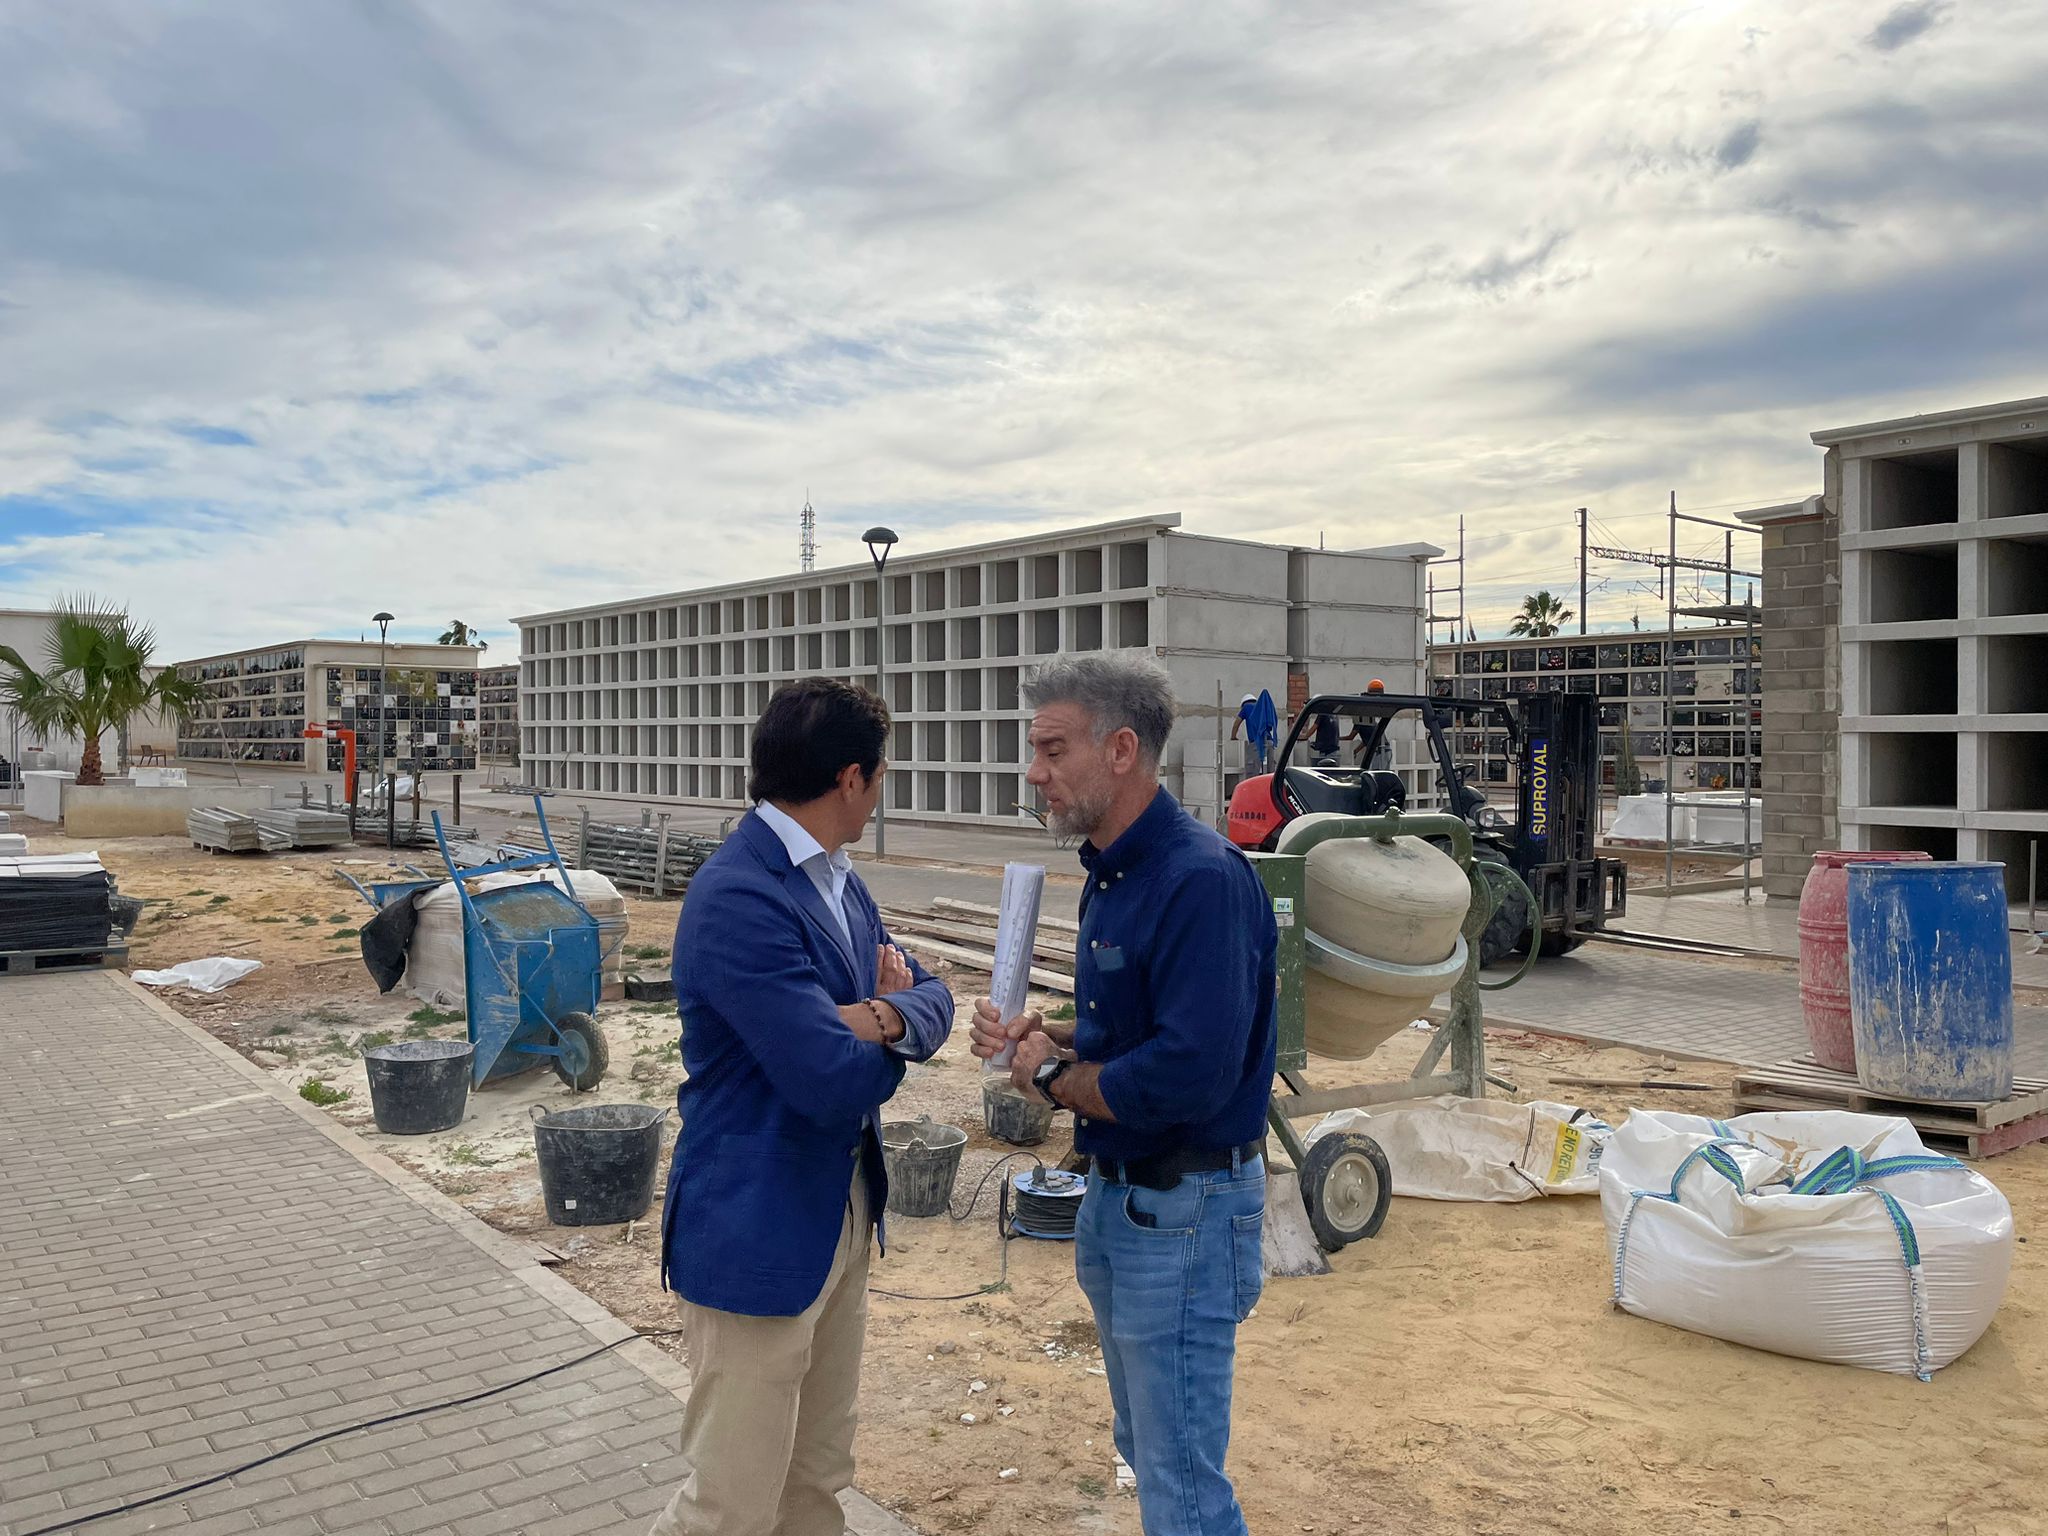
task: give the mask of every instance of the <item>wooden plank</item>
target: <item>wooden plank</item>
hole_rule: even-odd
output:
[[[883,909],[881,914],[887,927],[893,932],[921,933],[944,939],[993,946],[997,937],[997,929],[986,925],[940,919]],[[1040,936],[1034,941],[1034,952],[1044,958],[1072,966],[1075,959],[1074,945]]]
[[[921,955],[935,956],[968,966],[993,975],[994,957],[992,953],[917,935],[906,947]],[[1030,971],[1031,984],[1045,990],[1071,996],[1076,988],[1073,977],[1034,966]]]
[[[1000,908],[949,897],[936,897],[929,903],[935,911],[955,912],[993,920],[1000,917]],[[1079,922],[1049,915],[1041,911],[1039,922],[1040,928],[1078,936]]]
[[[1894,1113],[1912,1119],[1916,1114],[1985,1131],[2048,1112],[2048,1079],[2015,1077],[2013,1096],[1999,1101],[1951,1101],[1915,1099],[1883,1094],[1867,1088],[1854,1075],[1823,1067],[1807,1056],[1739,1073],[1734,1083],[1738,1095],[1748,1090],[1821,1100],[1874,1113]]]

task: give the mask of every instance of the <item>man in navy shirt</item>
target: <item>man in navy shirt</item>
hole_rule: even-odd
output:
[[[1145,1536],[1245,1536],[1244,1519],[1225,1471],[1236,1328],[1261,1294],[1262,1148],[1276,1049],[1276,926],[1269,897],[1251,864],[1218,833],[1187,815],[1159,783],[1158,765],[1175,713],[1166,673],[1142,656],[1098,654],[1059,658],[1043,666],[1023,689],[1033,713],[1029,781],[1043,791],[1054,832],[1086,837],[1073,1025],[1046,1024],[1035,1012],[1003,1022],[987,999],[977,1000],[972,1049],[986,1059],[1014,1040],[1013,1079],[1076,1114],[1075,1146],[1094,1160],[1077,1230],[1077,1275],[1094,1311],[1112,1398],[1116,1447],[1135,1471]]]

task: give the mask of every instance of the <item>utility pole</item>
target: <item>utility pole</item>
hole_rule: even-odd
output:
[[[1724,559],[1723,564],[1726,569],[1724,577],[1724,606],[1732,606],[1732,587],[1734,574],[1732,564],[1732,532],[1724,532]]]
[[[1579,633],[1583,636],[1588,633],[1587,620],[1588,579],[1587,561],[1588,539],[1588,509],[1582,506],[1577,512],[1579,528],[1580,601],[1579,610]]]

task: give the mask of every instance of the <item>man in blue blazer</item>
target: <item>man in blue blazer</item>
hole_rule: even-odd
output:
[[[692,880],[675,938],[673,968],[688,1078],[677,1095],[681,1125],[666,1193],[662,1280],[679,1298],[693,1379],[684,1417],[683,1452],[692,1470],[650,1536],[840,1536],[845,1528],[837,1493],[850,1486],[870,1244],[887,1196],[877,1114],[903,1078],[906,1060],[927,1060],[948,1038],[955,1010],[948,988],[894,946],[843,847],[859,839],[881,791],[889,713],[874,694],[832,679],[809,679],[778,689],[752,733],[750,812]]]

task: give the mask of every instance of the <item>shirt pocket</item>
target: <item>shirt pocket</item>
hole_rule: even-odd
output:
[[[1081,953],[1087,981],[1078,1009],[1082,1020],[1094,1036],[1107,1040],[1116,1055],[1126,1050],[1147,1034],[1144,973],[1136,955],[1124,945],[1099,940]]]

